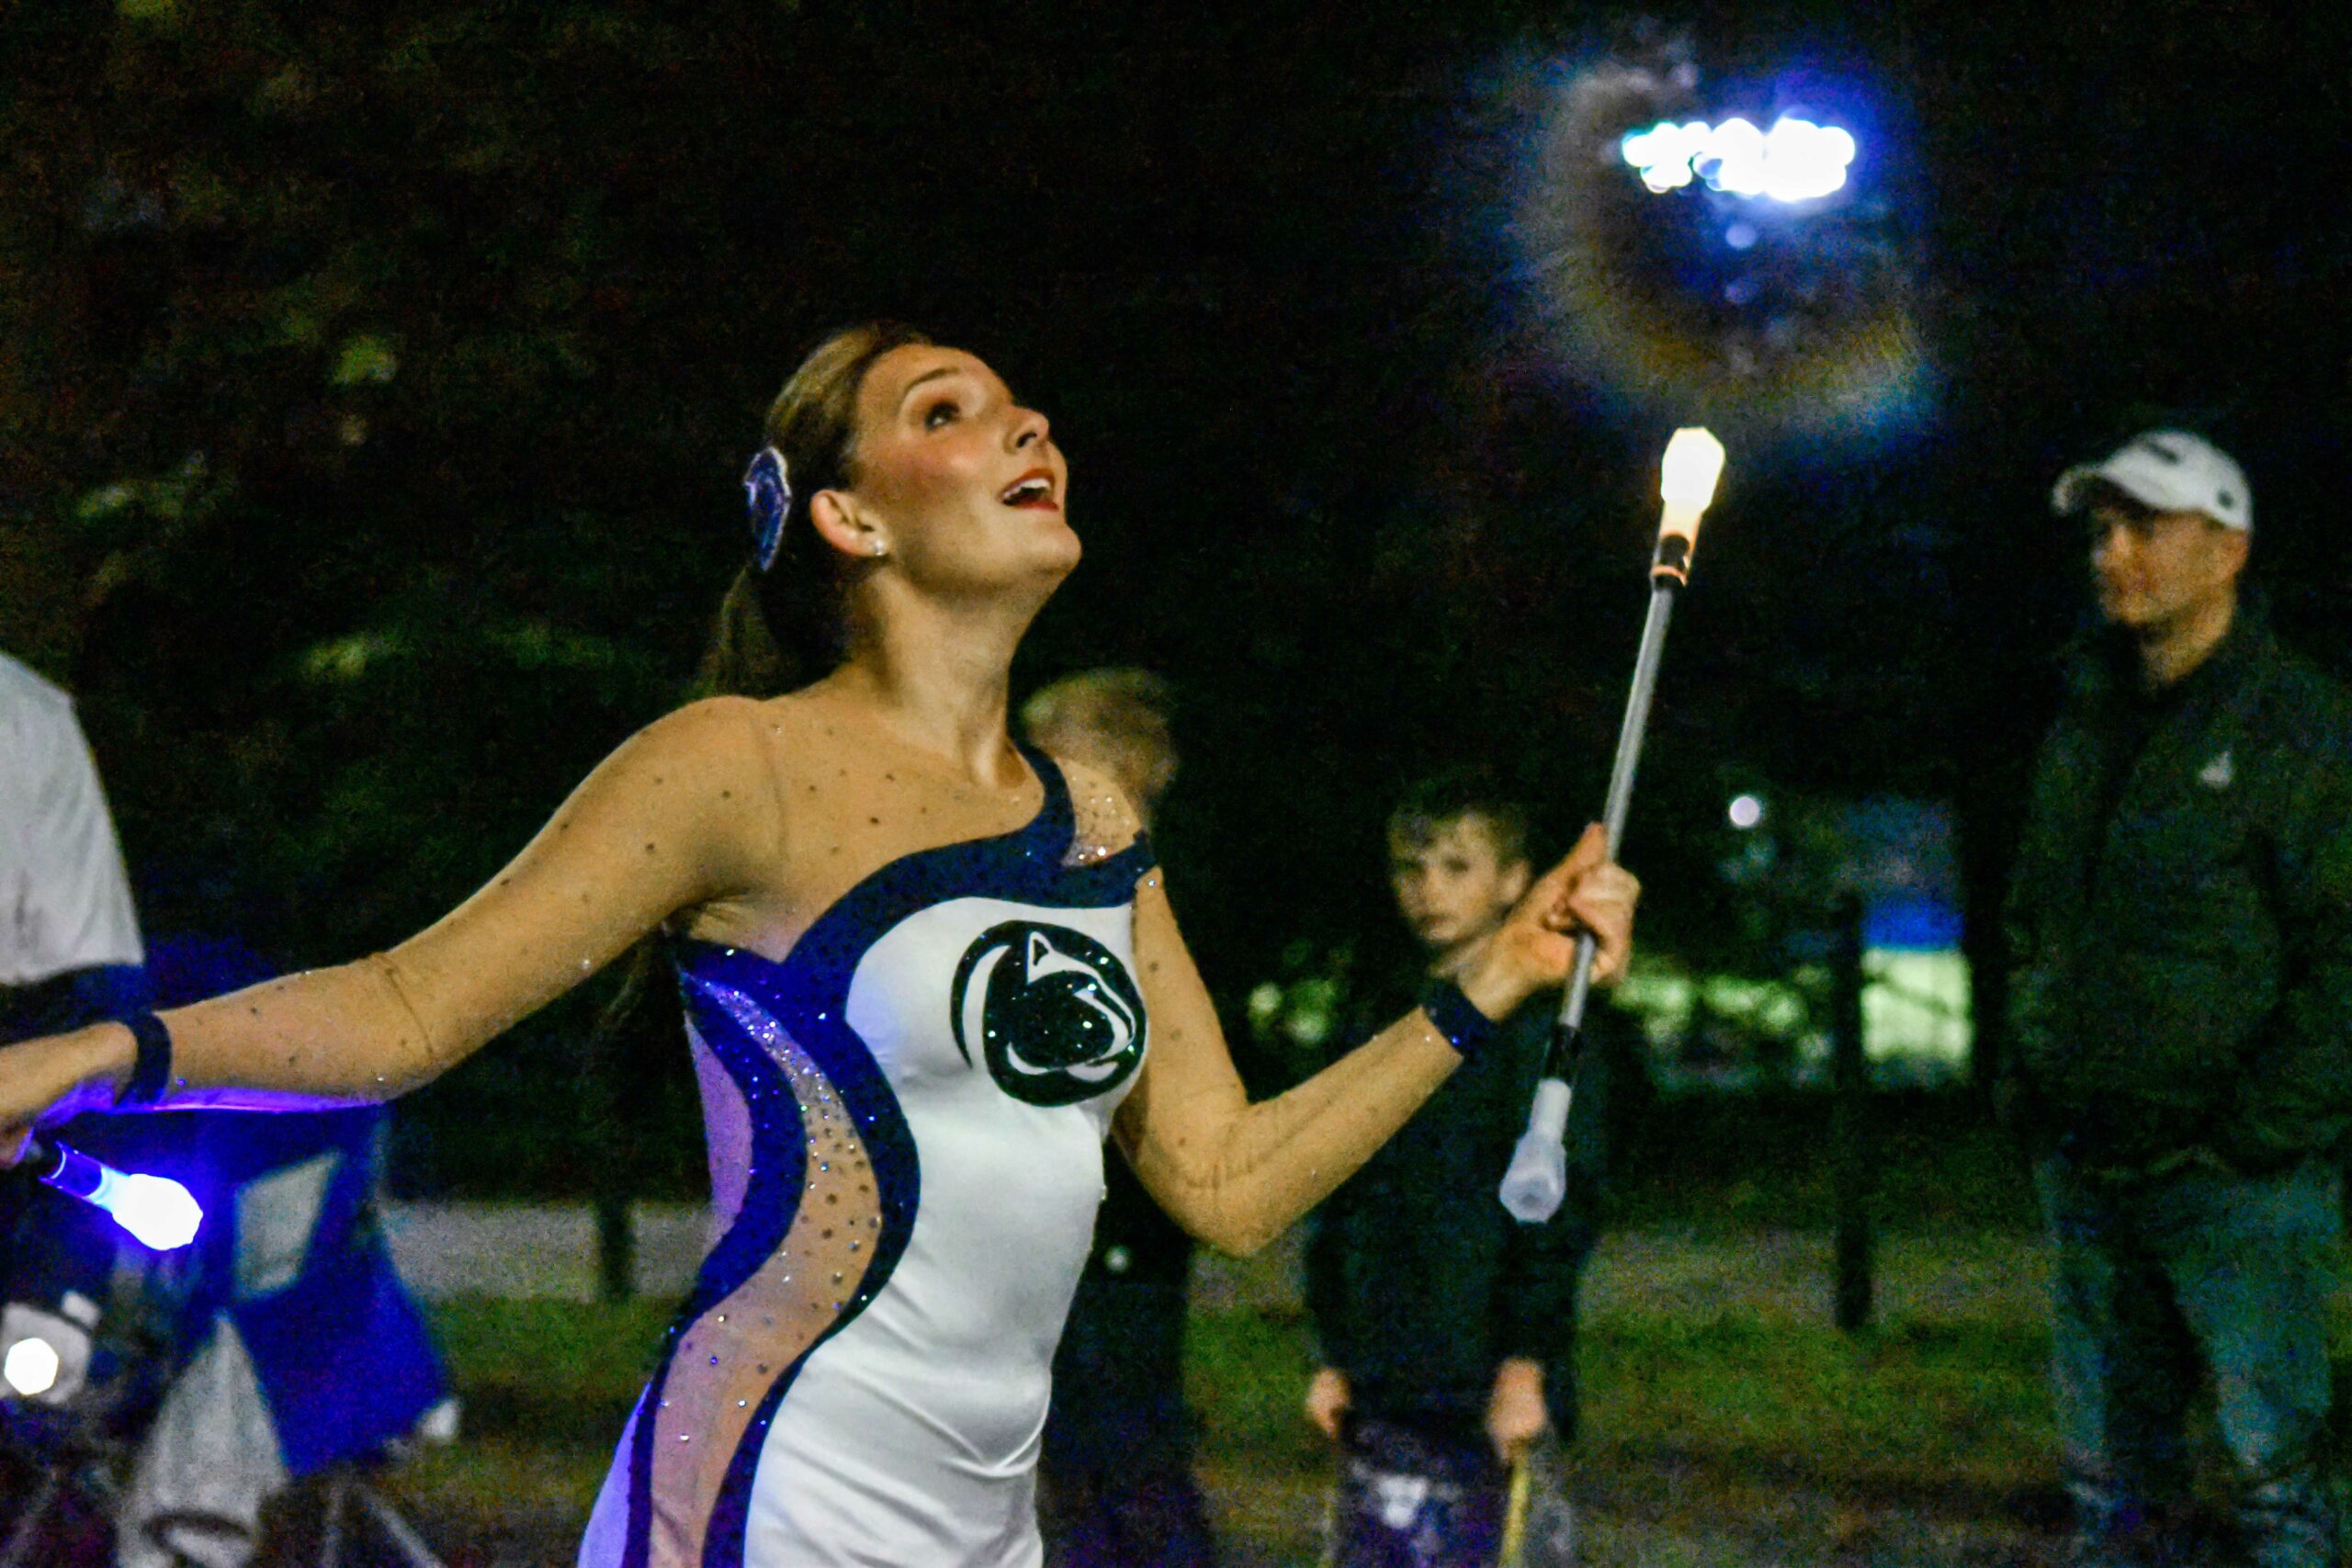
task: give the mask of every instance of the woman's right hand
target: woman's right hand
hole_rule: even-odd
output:
[[[1534,882],[1461,975],[1461,986],[1473,1003],[1493,1019],[1505,1018],[1533,993],[1562,985],[1571,974],[1579,940],[1589,935],[1597,944],[1591,983],[1603,987],[1620,980],[1630,964],[1634,918],[1641,892],[1639,880],[1609,859],[1603,828],[1592,823],[1566,858]]]
[[[45,1037],[0,1047],[0,1165],[14,1165],[23,1158],[28,1140],[37,1126],[59,1122],[85,1112],[111,1109],[116,1102],[119,1080],[128,1073],[135,1049],[127,1028],[102,1023],[68,1033]]]

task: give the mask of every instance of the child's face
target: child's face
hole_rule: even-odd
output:
[[[1389,839],[1391,886],[1401,915],[1419,941],[1433,952],[1444,952],[1486,935],[1495,928],[1527,888],[1531,873],[1524,860],[1501,858],[1490,826],[1481,815],[1471,813],[1438,823],[1425,838],[1408,839],[1392,830]]]

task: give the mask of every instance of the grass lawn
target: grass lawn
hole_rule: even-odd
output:
[[[1574,1460],[1594,1562],[1658,1564],[1684,1562],[1931,1562],[1921,1537],[1961,1536],[2007,1561],[2026,1561],[2054,1516],[2053,1459],[2041,1371],[2047,1339],[2031,1325],[1898,1328],[1849,1339],[1833,1329],[1725,1316],[1696,1325],[1627,1314],[1589,1324],[1583,1355],[1585,1429]],[[1249,1562],[1312,1563],[1329,1457],[1296,1413],[1310,1355],[1304,1325],[1237,1313],[1195,1319],[1191,1384],[1203,1424],[1202,1469],[1228,1535],[1248,1545]]]
[[[1901,1325],[1850,1340],[1831,1329],[1723,1313],[1698,1324],[1651,1313],[1617,1312],[1589,1324],[1584,1358],[1587,1427],[1576,1461],[1597,1562],[1804,1562],[1932,1561],[1912,1539],[1922,1529],[2008,1541],[2049,1516],[2052,1454],[2040,1375],[2044,1340],[2032,1323]],[[467,1404],[468,1435],[456,1448],[422,1456],[399,1471],[396,1489],[443,1538],[478,1560],[564,1562],[664,1325],[664,1303],[589,1307],[474,1300],[435,1308],[441,1337]],[[1329,1458],[1296,1410],[1311,1355],[1304,1325],[1283,1314],[1238,1310],[1196,1317],[1189,1382],[1202,1422],[1202,1472],[1238,1562],[1311,1563]],[[1704,1557],[1705,1542],[1736,1538],[1770,1555]]]
[[[390,1489],[413,1508],[437,1546],[463,1550],[460,1561],[568,1564],[630,1408],[652,1364],[672,1308],[665,1301],[586,1305],[552,1302],[480,1299],[434,1303],[430,1314],[463,1406],[463,1435],[455,1446],[425,1450],[397,1468]]]
[[[1573,1474],[1594,1568],[1748,1568],[1815,1563],[1895,1568],[2056,1563],[2063,1513],[2042,1371],[2046,1351],[2032,1201],[2015,1155],[1965,1100],[1889,1101],[1877,1122],[1875,1210],[1892,1225],[1881,1252],[1880,1327],[1849,1337],[1827,1324],[1825,1236],[1831,1211],[1822,1105],[1807,1100],[1700,1101],[1660,1107],[1624,1137],[1612,1232],[1588,1283],[1582,1430]],[[660,1341],[667,1303],[585,1306],[469,1300],[435,1307],[443,1341],[468,1407],[468,1437],[403,1467],[395,1483],[463,1564],[567,1563],[624,1420]],[[1199,1467],[1234,1568],[1314,1563],[1329,1458],[1297,1411],[1311,1356],[1304,1323],[1281,1292],[1246,1292],[1194,1319],[1188,1382],[1203,1427]]]

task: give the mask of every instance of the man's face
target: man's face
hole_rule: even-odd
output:
[[[1532,872],[1524,859],[1502,859],[1490,825],[1482,815],[1472,813],[1438,822],[1425,836],[1409,838],[1392,829],[1389,837],[1390,881],[1400,914],[1419,942],[1441,953],[1484,935],[1495,928],[1527,888]]]
[[[2242,531],[2228,529],[2199,512],[2159,512],[2119,494],[2095,500],[2088,512],[2090,558],[2099,611],[2108,623],[2132,632],[2159,631],[2233,596],[2246,557],[2247,538]]]

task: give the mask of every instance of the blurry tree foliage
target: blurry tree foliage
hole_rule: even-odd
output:
[[[294,963],[332,960],[395,940],[451,903],[514,848],[602,750],[673,700],[727,561],[730,466],[761,379],[707,290],[751,265],[741,212],[707,196],[744,123],[704,96],[755,112],[757,96],[716,91],[753,64],[709,30],[692,52],[675,27],[637,5],[316,6],[129,0],[116,7],[12,6],[0,20],[8,199],[0,203],[0,326],[11,348],[0,371],[0,638],[74,681],[98,739],[153,926],[234,930]],[[462,1099],[492,1126],[573,1122],[582,1006],[567,1006],[463,1074],[438,1111]],[[500,1157],[538,1182],[567,1184],[583,1140],[505,1137]],[[797,282],[787,273],[769,285],[788,310]]]

